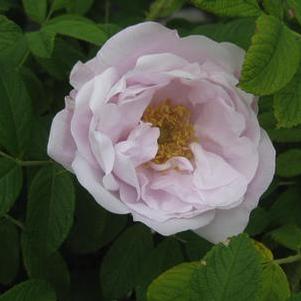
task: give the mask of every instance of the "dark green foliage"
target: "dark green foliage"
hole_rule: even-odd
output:
[[[0,301],[215,301],[301,301],[301,64],[301,0],[101,0],[0,0]],[[181,35],[204,35],[219,42],[231,42],[246,50],[239,86],[242,90],[259,96],[259,122],[269,134],[277,151],[277,166],[274,181],[262,197],[258,206],[251,214],[245,233],[217,245],[212,244],[190,230],[170,237],[164,237],[152,232],[144,225],[132,222],[130,216],[112,214],[98,205],[90,194],[79,185],[70,172],[56,165],[47,155],[47,143],[51,121],[56,113],[64,107],[64,97],[70,92],[69,75],[75,63],[80,60],[84,62],[94,57],[99,49],[111,36],[128,26],[145,20],[160,21],[178,30]],[[202,11],[202,18],[198,21],[173,17],[181,9]]]

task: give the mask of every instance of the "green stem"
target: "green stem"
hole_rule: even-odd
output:
[[[282,264],[286,264],[293,263],[299,261],[301,261],[301,254],[297,254],[295,255],[289,256],[285,258],[282,258],[274,260],[274,262],[280,265]]]
[[[4,217],[8,220],[14,224],[22,230],[25,230],[25,228],[22,222],[21,222],[17,220],[11,216],[7,214],[5,214]]]
[[[17,158],[15,158],[9,155],[4,152],[0,151],[0,156],[1,156],[8,159],[15,161],[18,165],[26,167],[27,166],[37,166],[51,164],[52,162],[52,160],[38,161],[24,161]]]
[[[30,52],[28,49],[25,54],[19,64],[17,68],[20,69],[26,61],[30,53]]]
[[[9,155],[5,153],[0,150],[0,156],[1,156],[8,159],[16,161],[16,159]]]
[[[45,161],[19,161],[19,164],[22,166],[28,167],[29,166],[34,166],[47,165],[52,163],[52,161],[51,160],[47,160]]]

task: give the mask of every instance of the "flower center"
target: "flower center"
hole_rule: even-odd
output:
[[[149,106],[145,111],[142,118],[143,122],[148,122],[160,129],[160,135],[158,141],[159,146],[157,154],[153,161],[155,164],[161,164],[165,162],[169,159],[176,156],[181,156],[192,160],[193,155],[189,147],[189,144],[196,139],[193,126],[190,120],[191,114],[190,110],[186,107],[182,105],[173,105],[170,100],[167,99],[156,106]]]

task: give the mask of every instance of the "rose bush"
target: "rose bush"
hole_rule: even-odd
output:
[[[203,36],[192,36],[180,38],[176,32],[157,23],[146,22],[125,29],[108,40],[93,59],[85,63],[77,62],[70,75],[70,83],[74,88],[66,98],[66,107],[53,119],[48,146],[49,155],[75,174],[78,180],[93,196],[100,205],[112,212],[122,214],[131,213],[135,221],[140,221],[161,234],[168,235],[191,229],[212,242],[217,242],[245,230],[251,210],[257,206],[260,197],[272,180],[275,166],[275,151],[265,131],[260,128],[257,118],[257,98],[241,90],[237,86],[245,51],[231,43],[218,43]]]

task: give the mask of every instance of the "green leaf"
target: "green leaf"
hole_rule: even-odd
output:
[[[149,301],[187,301],[206,300],[204,299],[200,299],[198,294],[195,291],[193,285],[193,279],[195,272],[202,268],[202,264],[199,262],[192,262],[190,263],[184,263],[174,267],[161,275],[156,279],[152,283],[149,287],[147,295]],[[214,299],[205,299],[209,301]]]
[[[44,58],[50,58],[52,54],[54,48],[55,36],[56,35],[53,31],[39,30],[41,31],[31,32],[26,34],[27,39],[30,51],[36,56]]]
[[[291,224],[289,224],[277,229],[272,231],[267,234],[269,236],[275,241],[279,244],[287,248],[294,250],[300,250],[301,248],[301,230],[298,226]]]
[[[11,0],[0,0],[0,11],[6,11],[10,9],[11,8],[16,5],[15,1]]]
[[[17,71],[3,63],[0,62],[0,108],[1,106],[0,115],[0,144],[8,150],[8,152],[16,156],[22,156],[26,148],[31,132],[31,121],[32,115],[31,106],[31,102],[29,98],[24,84],[20,76]]]
[[[225,245],[221,243],[212,248],[212,250],[208,253],[204,259],[204,268],[198,270],[194,279],[194,286],[198,291],[201,297],[197,300],[210,300],[253,301],[257,299],[261,284],[261,276],[262,270],[261,263],[261,259],[258,252],[255,247],[254,243],[244,234],[243,234],[231,239],[229,245]]]
[[[34,113],[39,116],[45,116],[45,112],[46,113],[50,111],[49,99],[49,95],[45,92],[47,92],[44,85],[43,86],[42,80],[38,77],[36,73],[34,72],[29,68],[24,67],[20,70],[22,77],[22,78],[26,86],[29,95],[32,101],[33,109]],[[48,134],[49,128],[47,125],[47,137],[48,139]],[[36,116],[33,121],[33,124],[37,120]],[[35,130],[36,126],[34,125],[33,126],[33,131]],[[30,143],[29,148],[33,145]],[[38,145],[34,145],[35,148]],[[37,160],[37,158],[33,159]],[[45,151],[47,148],[46,146]]]
[[[192,0],[193,4],[197,7],[201,9],[218,15],[227,16],[240,16],[244,17],[249,16],[258,16],[260,13],[260,9],[256,0]]]
[[[247,227],[245,231],[251,236],[253,236],[261,234],[266,228],[269,224],[270,220],[268,212],[263,208],[261,207],[256,207],[258,208],[254,209],[251,213],[249,222]]]
[[[288,301],[301,301],[301,293],[299,294],[293,295],[292,297],[287,300]]]
[[[288,2],[292,10],[293,14],[296,18],[298,21],[300,25],[301,23],[301,2],[298,0],[288,0]]]
[[[298,70],[289,84],[277,93],[275,94],[274,99],[274,113],[280,127],[292,127],[301,124],[301,112],[300,108],[301,102],[301,64]]]
[[[202,238],[198,235],[195,233],[191,231],[184,231],[186,232],[178,233],[177,236],[182,242],[187,254],[188,258],[192,261],[200,260],[211,248],[213,245],[208,241]]]
[[[91,8],[93,4],[94,0],[66,0],[66,5],[68,13],[75,14],[83,15],[87,13]]]
[[[301,227],[301,221],[300,217],[301,211],[301,203],[300,201],[301,189],[295,186],[293,186],[282,193],[276,201],[272,206],[269,211],[271,216],[271,220],[278,225],[295,224]]]
[[[114,35],[120,31],[121,31],[122,28],[116,24],[110,23],[106,23],[104,24],[98,24],[98,26],[101,30],[105,32],[108,38],[112,37]],[[98,50],[97,48],[96,51]]]
[[[136,288],[136,293],[140,300],[146,300],[146,294],[148,285],[157,277],[168,269],[184,261],[184,257],[182,252],[180,243],[173,238],[167,238],[162,241],[156,248],[152,250],[146,258],[145,262],[142,264],[142,268],[140,276],[139,284]]]
[[[252,39],[252,44],[247,52],[243,66],[240,82],[240,87],[249,92],[258,95],[263,95],[272,94],[284,87],[292,78],[297,71],[300,58],[300,47],[297,40],[291,30],[276,18],[272,16],[262,15],[257,19],[257,30]]]
[[[17,227],[9,221],[5,219],[0,219],[0,238],[1,242],[0,255],[0,283],[4,285],[10,284],[16,277],[19,270],[20,265],[19,254],[20,250],[19,243],[19,235]]]
[[[263,0],[263,6],[264,8],[267,13],[272,15],[280,19],[283,19],[284,11],[284,1],[282,0],[272,0],[274,1],[267,0]]]
[[[45,20],[46,16],[47,8],[47,0],[37,0],[39,1],[33,0],[22,0],[24,8],[25,11],[28,16],[34,21],[41,23]]]
[[[150,20],[154,20],[154,19],[167,17],[174,13],[174,12],[179,10],[183,6],[186,1],[187,0],[155,0],[151,5],[148,13],[147,14],[146,18]]]
[[[27,43],[25,38],[20,27],[12,21],[4,16],[0,14],[0,60],[10,63],[15,66],[19,66],[21,62],[27,53]]]
[[[282,269],[278,264],[272,263],[268,263],[264,268],[262,278],[263,276],[262,287],[262,293],[259,300],[262,301],[282,301],[286,300],[290,295],[290,290],[288,281],[286,276]]]
[[[59,10],[65,8],[66,4],[67,4],[68,0],[53,0],[51,7],[51,11],[53,12],[57,10]]]
[[[0,216],[8,212],[13,205],[17,198],[20,193],[22,186],[22,180],[23,180],[21,167],[12,160],[4,158],[0,158]]]
[[[292,292],[296,292],[300,291],[301,285],[301,263],[300,261],[298,262],[293,263],[295,264],[286,265],[285,268],[285,272],[287,276],[288,280],[290,284],[291,290]]]
[[[56,17],[49,21],[44,27],[45,30],[64,35],[69,36],[81,40],[89,42],[96,45],[101,45],[107,40],[107,36],[105,32],[100,29],[97,25],[90,20],[83,17],[68,15],[64,15],[62,16]]]
[[[277,166],[276,171],[277,175],[284,177],[292,177],[297,176],[301,174],[301,150],[299,149],[290,149],[278,155],[277,160]]]
[[[16,46],[16,41],[20,39],[23,36],[21,28],[19,26],[9,19],[2,15],[0,15],[0,56],[5,52],[9,51]]]
[[[17,285],[12,288],[0,296],[0,301],[57,301],[55,293],[49,285],[48,283],[41,280],[28,280]]]
[[[137,224],[127,229],[113,244],[104,258],[101,267],[100,276],[102,292],[105,298],[112,299],[118,299],[124,296],[137,285],[140,279],[141,269],[146,255],[150,252],[153,247],[152,236],[149,229],[139,224]]]
[[[31,278],[45,280],[56,290],[57,295],[61,300],[65,300],[68,298],[70,286],[70,277],[69,273],[68,268],[63,258],[58,251],[46,257],[42,256],[42,257],[34,253],[30,244],[28,244],[28,240],[22,236],[22,242],[23,262],[29,277]]]
[[[126,225],[127,221],[127,215],[116,215],[109,212],[102,208],[91,196],[86,190],[79,188],[76,194],[76,200],[75,221],[74,226],[68,239],[68,246],[76,253],[91,253],[96,251],[106,245],[116,237]]]
[[[276,120],[274,115],[273,112],[264,112],[258,116],[258,118],[262,127],[268,132],[270,138],[274,141],[278,143],[296,142],[300,142],[301,140],[301,128],[300,126],[288,129],[286,128],[277,128],[276,125]]]
[[[236,19],[226,23],[220,23],[208,24],[202,25],[195,27],[191,34],[195,34],[204,35],[219,42],[225,42],[223,41],[231,42],[245,49],[249,47],[251,42],[251,38],[255,30],[255,18],[242,18],[240,19]]]
[[[57,37],[54,50],[51,58],[48,59],[36,57],[36,59],[41,66],[53,77],[59,80],[66,80],[67,79],[74,64],[79,60],[85,60],[85,57],[79,49],[72,44],[67,42],[60,38]]]
[[[69,174],[55,166],[49,166],[41,169],[35,177],[30,187],[28,201],[27,209],[25,238],[32,247],[35,254],[43,256],[47,256],[56,251],[60,246],[67,236],[71,227],[73,222],[74,204],[74,199],[75,197],[72,179],[70,178]]]

